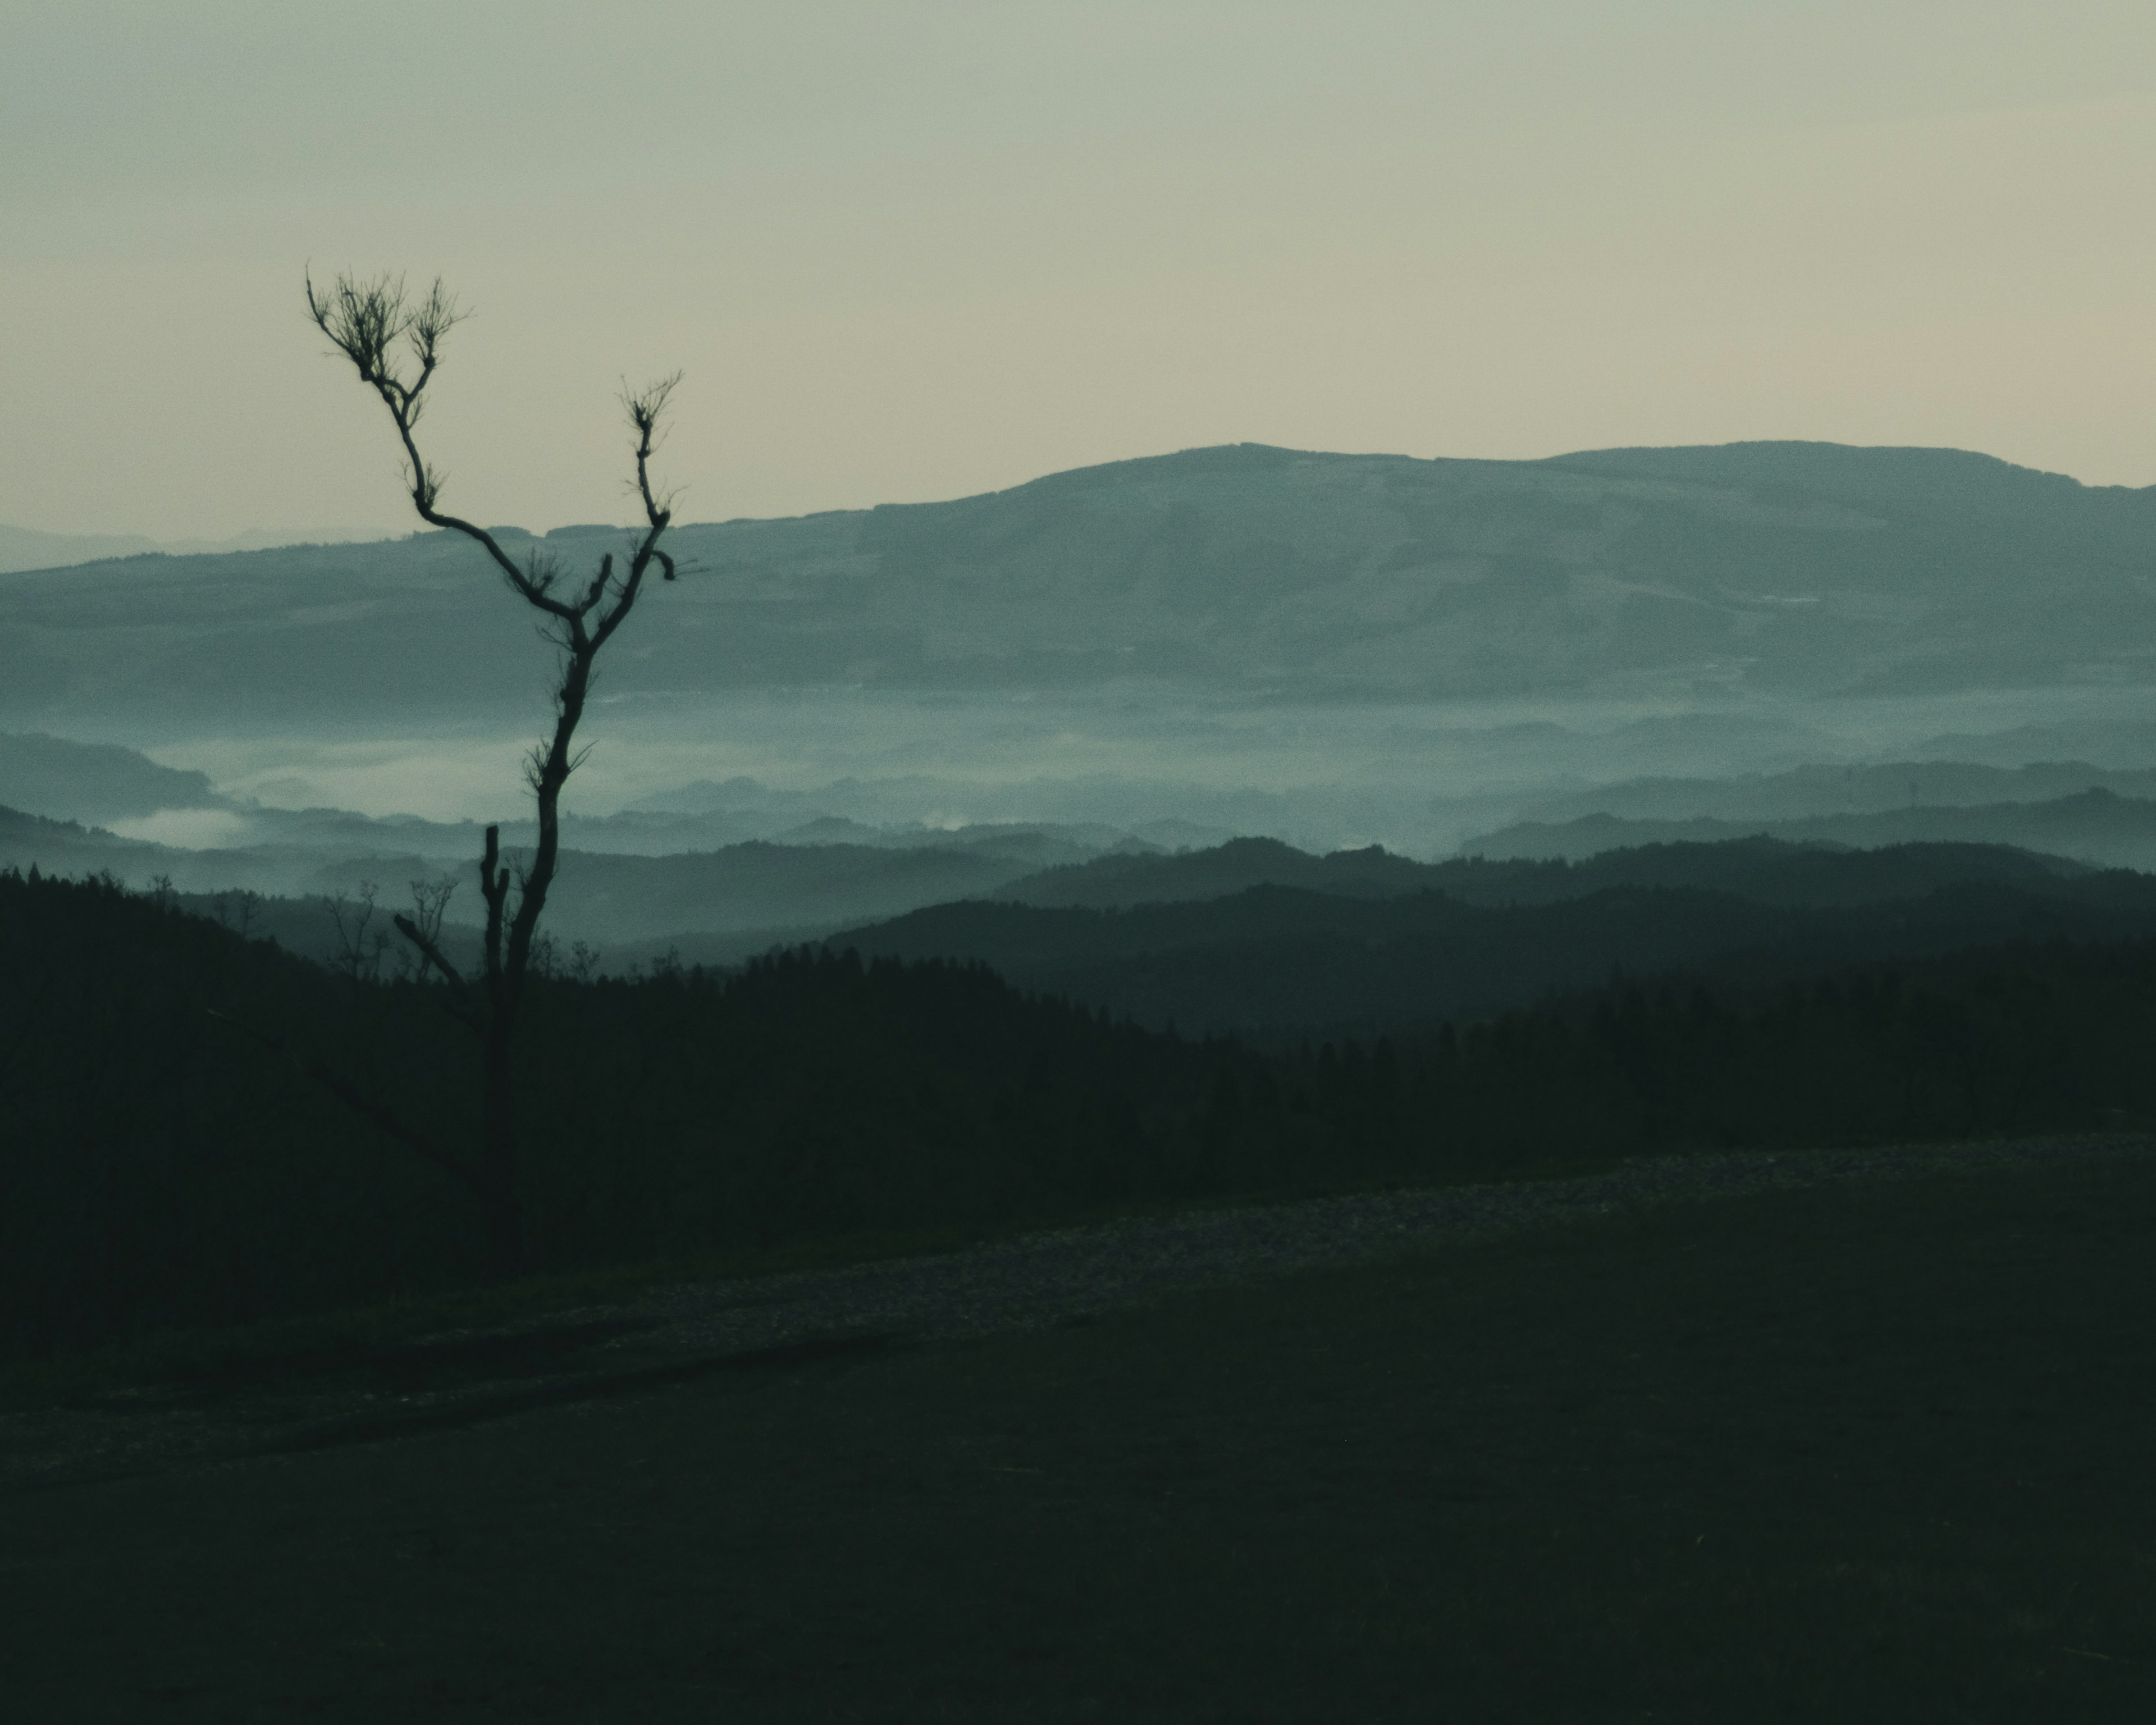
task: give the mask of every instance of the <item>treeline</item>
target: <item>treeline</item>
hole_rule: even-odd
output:
[[[1914,961],[1971,947],[2054,936],[2091,942],[2156,935],[2156,878],[2119,871],[2046,881],[2041,890],[1988,879],[1949,880],[1901,896],[1789,902],[1748,896],[1740,886],[1621,886],[1550,902],[1473,905],[1442,892],[1373,900],[1265,886],[1210,901],[1104,910],[973,901],[941,906],[831,937],[833,947],[910,958],[936,954],[982,961],[1021,988],[1076,1000],[1153,1028],[1240,1035],[1275,1045],[1306,1028],[1360,1037],[1519,1008],[1551,993],[1594,988],[1617,968],[1634,976],[1697,970],[1718,987],[1795,978],[1884,956]],[[1871,858],[1825,855],[1805,862],[1848,863],[1847,879],[1822,878],[1823,893],[1881,874]]]
[[[1206,1130],[1250,1173],[1270,1160],[1277,1177],[1292,1182],[1305,1146],[1322,1138],[1346,1167],[1407,1181],[1427,1170],[1495,1175],[1564,1159],[2004,1137],[2040,1132],[2144,1129],[2156,1116],[2156,939],[2085,943],[2057,938],[1971,949],[1910,963],[1876,961],[1774,986],[1685,976],[1610,983],[1522,1009],[1417,1034],[1303,1045],[1285,1054],[1238,1051],[1217,1070]]]
[[[1147,1032],[1096,1010],[1021,994],[983,966],[794,951],[729,976],[668,968],[629,980],[542,979],[529,999],[521,1071],[531,1253],[538,1271],[657,1262],[874,1231],[1045,1222],[1142,1203],[1444,1182],[1645,1152],[2100,1127],[2156,1112],[2145,1034],[2156,1014],[2156,942],[2045,940],[1787,983],[1697,978],[1607,984],[1497,1017],[1261,1050]],[[462,1143],[475,1129],[474,1043],[427,985],[334,974],[159,900],[101,884],[0,878],[0,1348],[13,1354],[117,1338],[159,1325],[241,1321],[453,1285],[482,1275],[477,1226],[459,1189],[330,1096],[300,1065],[331,1069],[439,1141]]]
[[[476,1222],[463,1190],[341,1103],[300,1067],[318,1063],[436,1142],[460,1147],[476,1135],[476,1044],[428,985],[337,973],[115,884],[0,878],[0,1351],[84,1343],[162,1323],[225,1322],[452,1285],[481,1275]],[[1201,1050],[1055,1002],[1025,1001],[983,968],[791,955],[727,976],[664,968],[634,980],[539,979],[524,1005],[519,1077],[531,1260],[540,1271],[675,1258],[853,1233],[991,1224],[1181,1191],[1178,1134],[1204,1106],[1209,1073]]]
[[[1718,891],[1766,904],[1845,905],[1914,897],[1943,886],[1982,881],[2071,895],[2073,882],[2097,872],[2087,865],[2002,845],[1984,843],[1902,843],[1870,850],[1768,838],[1723,837],[1714,842],[1613,843],[1579,860],[1493,859],[1476,854],[1423,864],[1373,846],[1315,856],[1268,838],[1240,838],[1213,848],[1167,855],[1116,854],[1041,871],[992,894],[998,899],[1044,907],[1114,908],[1218,899],[1258,886],[1296,887],[1333,896],[1385,900],[1436,892],[1466,903],[1488,906],[1546,905],[1621,887],[1676,887]]]

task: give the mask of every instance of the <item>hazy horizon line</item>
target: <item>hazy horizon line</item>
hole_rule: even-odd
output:
[[[1871,451],[1938,450],[1982,457],[2019,470],[2066,478],[2086,490],[2156,490],[2156,485],[2097,485],[2062,470],[2041,468],[1958,444],[1857,444],[1824,439],[1745,438],[1713,443],[1618,444],[1567,449],[1535,457],[1488,457],[1453,454],[1419,456],[1397,450],[1311,449],[1250,440],[1200,444],[1053,470],[1015,484],[945,495],[832,506],[781,515],[742,515],[675,522],[675,529],[808,519],[821,515],[865,511],[880,507],[952,503],[1006,494],[1044,480],[1137,463],[1229,449],[1271,449],[1293,454],[1421,462],[1472,462],[1498,465],[1528,465],[1604,454],[1770,446],[1826,447]],[[117,556],[231,554],[310,545],[381,543],[442,530],[413,527],[408,519],[395,525],[318,526],[293,529],[249,527],[218,537],[112,530],[63,531],[0,519],[0,534],[16,533],[57,541],[144,541],[142,550],[119,552]],[[488,531],[519,531],[539,536],[568,527],[612,527],[618,524],[564,520],[541,527],[513,523],[489,524]]]

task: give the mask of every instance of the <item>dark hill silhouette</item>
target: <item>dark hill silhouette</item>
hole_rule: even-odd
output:
[[[2156,799],[2124,797],[2101,786],[2049,800],[1951,807],[1913,807],[1856,814],[1822,814],[1784,820],[1645,820],[1597,814],[1561,823],[1523,822],[1465,842],[1463,850],[1491,859],[1587,858],[1615,849],[1656,843],[1712,843],[1745,834],[1768,836],[1794,843],[1880,847],[1919,842],[2002,844],[2109,865],[2147,868],[2156,864]]]
[[[1391,897],[1419,891],[1432,884],[1427,866],[1373,847],[1317,857],[1270,838],[1241,838],[1213,847],[1173,855],[1113,855],[1032,874],[998,891],[993,896],[1040,906],[1077,906],[1102,907],[1214,898],[1260,885],[1291,886],[1348,897]]]
[[[1575,861],[1466,858],[1426,865],[1390,855],[1378,846],[1317,857],[1270,839],[1240,839],[1212,849],[1161,856],[1106,856],[1029,875],[993,892],[996,899],[1043,907],[1115,908],[1212,899],[1258,886],[1292,886],[1342,898],[1388,899],[1432,891],[1479,905],[1548,903],[1619,886],[1683,886],[1729,892],[1762,902],[1819,905],[1870,902],[1919,895],[1940,886],[1980,880],[2032,887],[2088,871],[2082,865],[1996,845],[1906,845],[1867,852],[1762,839],[1653,844],[1608,850]]]
[[[1745,843],[1647,848],[1576,865],[1445,864],[1430,873],[1480,886],[1479,901],[1435,888],[1378,899],[1261,884],[1224,897],[1107,909],[974,902],[941,906],[830,937],[829,947],[875,955],[980,960],[1018,985],[1188,1032],[1370,1034],[1527,1004],[1549,992],[1590,986],[1610,975],[1692,968],[1748,978],[1799,977],[1863,959],[1930,954],[2011,937],[2118,937],[2156,932],[2156,879],[2125,872],[2096,873],[1990,847],[1928,846],[1863,854]]]
[[[1286,1003],[1301,1027],[1379,1029],[1383,1037],[1260,1049],[1152,1034],[1082,1005],[1023,997],[983,967],[782,953],[728,977],[666,968],[634,983],[547,978],[526,1004],[526,1195],[540,1269],[710,1265],[710,1254],[798,1244],[861,1255],[899,1231],[1054,1224],[1137,1204],[1506,1176],[1640,1153],[2087,1129],[2148,1117],[2156,939],[2075,945],[2058,934],[2150,927],[2156,911],[2141,877],[2081,876],[2050,897],[1983,883],[1892,903],[1825,909],[1768,906],[1693,890],[1622,888],[1553,905],[1479,910],[1434,894],[1368,901],[1269,886],[1208,904],[1115,912],[970,903],[917,921],[987,930],[1102,984],[1139,1012],[1264,1019]],[[482,1261],[459,1193],[234,1024],[249,1024],[358,1084],[440,1144],[467,1142],[471,1051],[433,988],[337,975],[147,896],[0,872],[0,1358],[198,1322],[243,1322],[422,1292],[471,1278]],[[1608,980],[1563,997],[1534,985],[1600,962],[1704,952],[1688,974]],[[1474,993],[1532,995],[1531,1009],[1436,1026],[1432,1008]]]
[[[470,1280],[480,1263],[463,1190],[358,1118],[223,1014],[326,1065],[453,1151],[469,1145],[470,1041],[444,1014],[438,991],[342,978],[156,898],[0,872],[0,1091],[8,1103],[0,1163],[0,1355],[192,1322],[233,1322]],[[1203,1102],[1213,1070],[1208,1055],[1058,1004],[1026,1001],[980,968],[853,965],[801,957],[767,962],[727,978],[670,973],[636,985],[544,980],[526,1003],[530,1040],[520,1066],[536,1253],[542,1267],[704,1254],[821,1234],[962,1226],[1042,1204],[1068,1209],[1144,1189],[1178,1115]]]

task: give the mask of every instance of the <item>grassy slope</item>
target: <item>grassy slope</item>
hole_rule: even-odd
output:
[[[28,1718],[894,1720],[2141,1719],[2156,1705],[2156,1497],[2145,1486],[2156,1418],[2156,1166],[2140,1159],[1837,1189],[1678,1208],[1389,1265],[1178,1298],[1086,1327],[773,1372],[375,1445],[19,1496],[4,1505],[5,1681]]]

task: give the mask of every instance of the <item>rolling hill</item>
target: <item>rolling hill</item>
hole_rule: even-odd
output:
[[[1350,860],[1342,893],[1269,883],[1203,900],[1146,901],[1119,908],[996,901],[942,905],[830,937],[827,946],[875,957],[977,959],[1019,987],[1188,1033],[1369,1034],[1530,1005],[1549,993],[1595,986],[1610,977],[1692,970],[1750,986],[1815,975],[1840,964],[1922,957],[2013,939],[2112,939],[2156,934],[2156,879],[2126,871],[2097,872],[1997,847],[1938,845],[1851,853],[1756,841],[1647,847],[1604,855],[1585,865],[1457,862],[1429,867],[1415,891],[1373,893]],[[1171,885],[1179,858],[1157,865]],[[1215,882],[1222,874],[1216,857],[1203,865]]]
[[[1922,894],[1942,885],[1978,881],[2039,890],[2088,871],[2082,865],[2011,848],[1980,843],[1905,844],[1854,855],[1842,847],[1724,836],[1709,842],[1649,843],[1576,860],[1473,856],[1424,864],[1389,855],[1378,847],[1314,857],[1276,841],[1252,838],[1173,855],[1109,855],[1028,875],[994,891],[993,898],[1034,906],[1108,909],[1209,901],[1260,886],[1292,887],[1333,897],[1381,900],[1435,891],[1471,905],[1548,904],[1617,887],[1682,887],[1732,892],[1761,903],[1815,905],[1868,903]]]
[[[2156,868],[2156,799],[2122,797],[2101,788],[2046,801],[1964,806],[1912,807],[1871,812],[1815,815],[1796,819],[1636,819],[1597,813],[1564,822],[1524,822],[1465,841],[1464,851],[1490,859],[1585,859],[1610,850],[1659,844],[1710,843],[1746,836],[1768,837],[1799,844],[1874,848],[1926,842],[2003,844],[2112,867]]]

